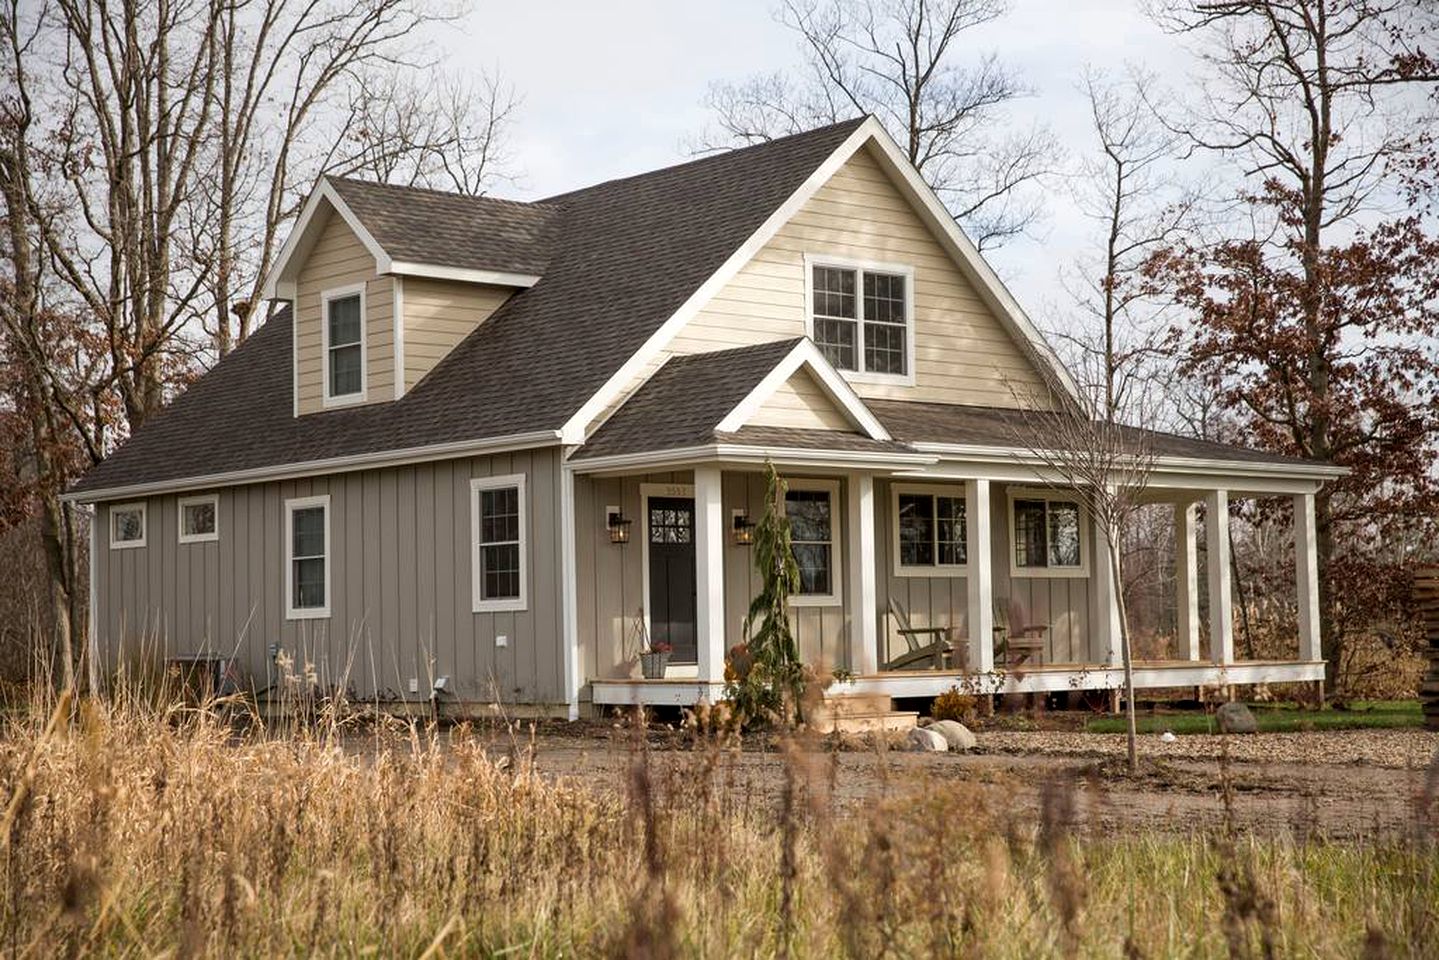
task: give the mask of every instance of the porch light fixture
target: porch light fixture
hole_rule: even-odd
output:
[[[754,536],[755,522],[749,519],[747,511],[743,510],[733,510],[732,515],[732,533],[733,543],[738,546],[751,546],[754,542]]]
[[[630,529],[633,521],[625,517],[618,507],[607,507],[607,527],[611,543],[622,545],[628,543],[630,538]]]

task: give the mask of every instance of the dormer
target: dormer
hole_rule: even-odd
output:
[[[543,205],[472,197],[337,178],[323,178],[310,196],[266,284],[266,297],[292,302],[294,319],[293,355],[294,413],[298,416],[343,407],[397,400],[405,395],[458,344],[514,296],[537,283],[547,263],[552,211]]]

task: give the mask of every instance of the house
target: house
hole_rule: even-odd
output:
[[[783,472],[803,586],[792,611],[805,658],[851,674],[853,690],[889,696],[931,696],[951,687],[962,668],[1006,691],[1118,687],[1117,608],[1103,541],[1080,501],[1057,486],[1008,426],[1030,406],[1069,404],[1075,384],[1026,315],[875,120],[868,117],[527,204],[338,179],[321,180],[306,204],[267,284],[278,308],[265,325],[86,476],[69,495],[95,507],[92,660],[107,668],[142,649],[232,658],[258,690],[275,683],[280,652],[361,700],[423,701],[441,676],[448,710],[501,701],[523,710],[574,717],[596,705],[714,701],[757,581],[744,531],[762,511],[764,462]],[[1178,638],[1170,658],[1137,666],[1139,687],[1320,680],[1313,501],[1334,466],[1156,433],[1149,496],[1172,507],[1177,532]],[[1300,627],[1290,660],[1235,660],[1227,530],[1231,498],[1292,498]],[[901,615],[915,628],[945,627],[959,649],[951,658],[902,668]],[[640,625],[675,648],[667,677],[645,681],[636,667]],[[1023,670],[1003,670],[1006,629],[1024,631],[1036,645]],[[1207,568],[1197,565],[1197,504],[1205,504]]]

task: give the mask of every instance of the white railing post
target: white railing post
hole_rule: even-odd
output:
[[[1122,664],[1122,626],[1120,620],[1119,597],[1118,592],[1122,587],[1114,579],[1110,553],[1113,547],[1102,524],[1096,520],[1092,525],[1094,532],[1094,546],[1091,575],[1098,620],[1096,634],[1101,646],[1098,652],[1104,657],[1104,662],[1111,666]]]
[[[1234,662],[1233,605],[1231,588],[1228,495],[1226,490],[1214,490],[1207,495],[1205,523],[1209,602],[1210,659],[1219,664],[1230,664]]]
[[[697,677],[700,682],[718,683],[723,681],[726,646],[724,614],[724,593],[723,560],[725,533],[723,518],[721,471],[718,467],[697,467],[694,472],[696,571],[696,613]]]
[[[878,671],[876,566],[878,562],[875,538],[874,479],[869,473],[851,473],[848,478],[848,540],[850,631],[849,669],[858,676],[871,675]]]
[[[1318,661],[1323,659],[1321,640],[1317,559],[1317,543],[1313,493],[1297,495],[1293,498],[1294,514],[1294,541],[1298,611],[1299,655],[1301,660]]]
[[[1180,658],[1196,662],[1200,657],[1200,632],[1197,549],[1197,511],[1194,503],[1175,504],[1174,514],[1176,605],[1177,610],[1176,651]]]
[[[967,619],[969,638],[969,665],[972,671],[989,674],[994,669],[993,626],[992,547],[990,481],[985,478],[966,481],[966,540],[968,569],[967,588]]]

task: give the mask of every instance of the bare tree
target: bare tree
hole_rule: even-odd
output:
[[[879,119],[981,249],[996,247],[1021,233],[1039,217],[1040,205],[1028,189],[1057,167],[1060,152],[1053,136],[1042,126],[1013,131],[1005,109],[1029,92],[1015,72],[989,53],[966,66],[958,63],[967,33],[1002,16],[1008,8],[1004,0],[785,0],[780,20],[799,35],[806,62],[802,77],[772,74],[713,84],[705,101],[715,115],[715,127],[697,141],[702,151],[758,142],[871,112]]]
[[[1096,411],[1075,411],[1074,405],[1053,397],[1038,404],[1035,397],[1016,395],[1020,408],[1005,415],[1017,447],[1025,452],[1038,482],[1077,498],[1104,541],[1104,558],[1118,607],[1119,647],[1123,666],[1128,738],[1128,762],[1131,773],[1138,768],[1136,717],[1133,678],[1133,642],[1124,590],[1123,546],[1130,538],[1133,522],[1146,503],[1145,494],[1155,458],[1150,433],[1124,425],[1119,418]]]
[[[1141,269],[1149,256],[1187,226],[1195,209],[1195,195],[1179,181],[1172,168],[1185,155],[1185,139],[1162,125],[1155,115],[1167,109],[1152,74],[1132,65],[1119,78],[1088,67],[1081,82],[1089,104],[1093,150],[1081,156],[1076,195],[1082,210],[1101,232],[1097,255],[1082,257],[1065,283],[1089,324],[1054,331],[1055,338],[1079,354],[1077,369],[1093,375],[1085,386],[1096,394],[1096,407],[1106,419],[1113,419],[1121,408],[1135,406],[1127,391],[1148,386],[1160,372],[1149,368],[1165,332],[1160,321],[1162,307],[1146,289]]]

